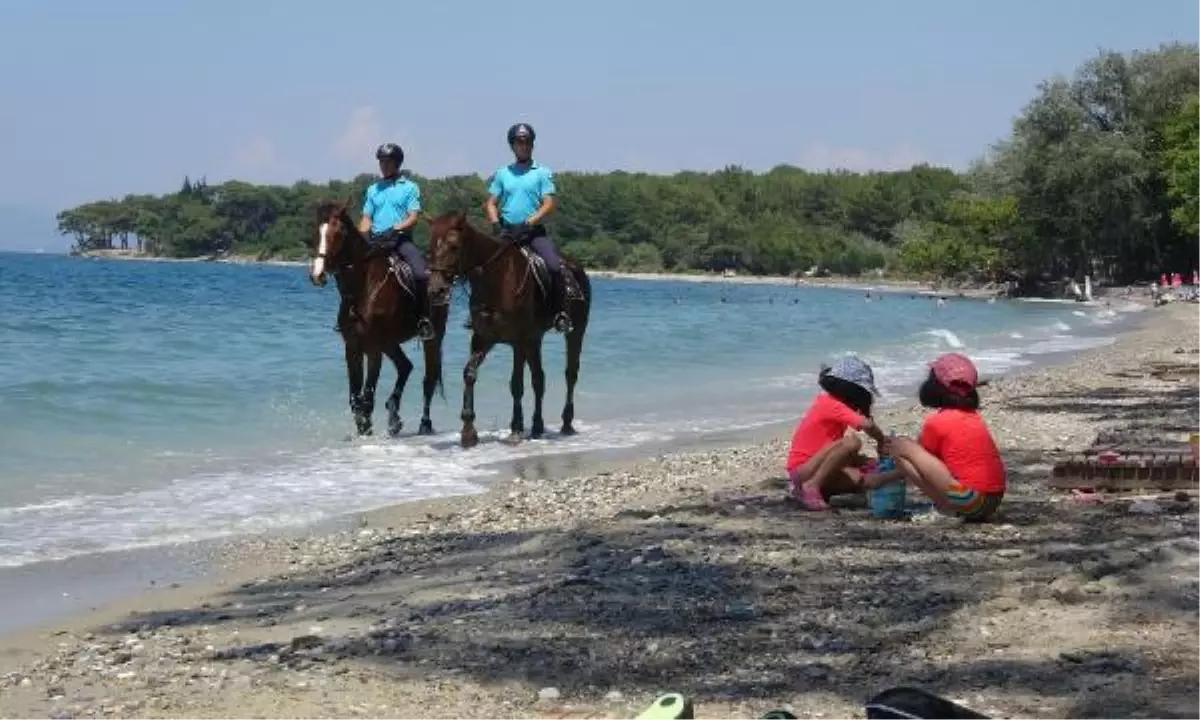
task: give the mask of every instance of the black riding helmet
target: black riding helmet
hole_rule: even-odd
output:
[[[519,123],[510,127],[507,133],[507,141],[510,146],[519,138],[527,138],[531,144],[536,140],[536,134],[532,126],[524,123]]]
[[[390,158],[396,161],[397,165],[402,165],[404,160],[404,153],[402,149],[399,145],[392,143],[383,143],[377,150],[375,155],[377,160],[382,160],[385,158]]]

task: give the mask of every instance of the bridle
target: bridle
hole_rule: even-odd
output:
[[[343,236],[343,242],[339,243],[337,255],[339,261],[335,266],[327,262],[327,252],[316,252],[313,258],[319,258],[326,261],[326,273],[338,279],[337,283],[339,294],[343,299],[353,300],[361,289],[356,282],[352,288],[348,275],[359,265],[365,266],[370,257],[369,247],[362,258],[349,257],[344,240],[345,236],[349,234],[347,227],[357,232],[349,218],[343,212],[333,217],[324,219],[326,224],[331,224],[336,221],[339,235]],[[377,284],[368,295],[368,305],[387,281],[386,276],[383,281]]]

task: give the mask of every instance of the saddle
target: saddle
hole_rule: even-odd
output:
[[[385,253],[388,260],[390,273],[394,276],[403,291],[413,298],[417,297],[416,289],[417,283],[413,269],[403,258],[399,252],[400,243],[391,239],[372,243],[367,259]]]

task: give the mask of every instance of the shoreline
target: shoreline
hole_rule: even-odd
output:
[[[951,298],[986,299],[1002,297],[1002,288],[970,285],[962,287],[938,287],[935,282],[887,277],[878,278],[841,276],[795,278],[791,276],[753,275],[726,276],[715,273],[687,272],[628,272],[608,270],[591,270],[589,276],[596,278],[661,282],[665,281],[777,286],[788,287],[821,287],[839,289],[868,290],[891,293],[910,293]],[[178,263],[213,263],[237,265],[257,265],[291,267],[307,267],[307,262],[271,259],[259,260],[251,256],[172,258],[120,250],[91,250],[73,255],[77,257],[107,260]]]
[[[358,527],[322,535],[241,538],[227,544],[219,576],[152,591],[6,638],[0,662],[0,715],[83,714],[119,706],[118,713],[154,716],[325,715],[421,716],[537,715],[556,701],[538,699],[539,688],[554,687],[565,700],[599,711],[629,714],[659,693],[678,688],[701,697],[703,715],[739,716],[789,699],[813,712],[859,712],[844,696],[843,671],[868,677],[913,682],[886,664],[902,657],[945,686],[955,671],[932,661],[967,651],[990,657],[996,648],[956,633],[957,622],[984,623],[991,635],[1062,629],[1014,616],[1025,604],[1095,623],[1126,591],[1071,575],[1080,558],[1044,550],[1034,539],[1061,545],[1064,532],[1091,553],[1130,551],[1114,545],[1130,534],[1185,554],[1194,582],[1195,547],[1176,549],[1179,540],[1195,536],[1195,509],[1143,519],[1111,504],[1095,519],[1043,497],[1049,457],[1087,445],[1098,431],[1119,426],[1134,410],[1069,409],[1084,404],[1029,400],[1049,388],[1064,387],[1096,404],[1132,385],[1156,393],[1163,381],[1117,377],[1155,357],[1195,364],[1196,334],[1195,311],[1186,305],[1147,312],[1112,345],[1079,353],[1070,361],[1007,374],[985,389],[985,410],[1014,472],[1009,521],[976,529],[880,524],[859,512],[814,519],[776,501],[785,434],[775,427],[753,442],[617,460],[599,470],[583,459],[583,478],[545,458],[531,458],[525,477],[494,483],[482,494],[416,502],[363,513]],[[897,535],[939,534],[946,549],[973,554],[972,539],[999,568],[978,578],[992,593],[945,615],[936,603],[919,612],[938,620],[898,620],[882,628],[837,600],[852,589],[869,594],[876,583],[920,594],[916,576],[948,582],[942,597],[964,593],[944,572],[945,559],[906,545]],[[1182,618],[1169,614],[1141,640],[1171,649],[1174,666],[1153,671],[1166,678],[1190,661],[1190,699],[1124,669],[1101,671],[1150,686],[1129,695],[1196,702],[1195,647],[1188,656],[1178,640],[1195,637],[1195,612]],[[969,703],[986,712],[1053,715],[1072,711],[1064,693],[1048,701],[999,681],[1000,690]],[[761,663],[785,640],[793,656],[776,660],[824,690],[800,697]],[[912,433],[921,413],[909,403],[880,410],[887,428]],[[1156,414],[1180,413],[1195,428],[1195,383],[1184,392],[1187,408],[1154,405]],[[1099,700],[1128,687],[1123,681],[1070,690]],[[887,640],[902,623],[926,623],[901,646]],[[862,585],[865,557],[879,555],[881,579]],[[696,638],[688,610],[715,629],[711,637]],[[868,541],[848,556],[828,545],[830,533],[844,544]],[[1059,645],[1116,643],[1113,635],[1061,641]],[[828,625],[806,602],[825,613],[851,614]],[[817,587],[786,580],[798,567]],[[754,640],[754,655],[725,658]],[[247,651],[257,643],[281,643],[272,651]],[[742,665],[755,677],[731,685]],[[926,654],[915,661],[905,653],[915,644]],[[1032,581],[1011,568],[1031,564]],[[1035,587],[1057,587],[1044,599]],[[572,661],[587,646],[590,660]],[[802,603],[794,596],[822,591]],[[1019,590],[1015,608],[1007,586]],[[572,596],[592,598],[578,608]]]
[[[242,574],[247,555],[253,572],[261,572],[259,552],[279,552],[282,545],[352,530],[369,523],[371,517],[426,513],[451,508],[457,503],[499,492],[512,483],[544,482],[549,478],[624,470],[650,458],[672,453],[707,451],[769,440],[787,423],[768,423],[745,428],[689,434],[641,445],[590,449],[496,461],[482,466],[476,492],[424,498],[343,513],[307,523],[276,527],[257,533],[238,533],[207,538],[108,549],[10,566],[0,566],[0,607],[8,608],[10,615],[0,618],[0,648],[4,638],[35,631],[118,604],[128,603],[144,595],[186,583],[194,587],[212,583],[223,584],[228,577]],[[80,582],[91,577],[97,581],[81,589]],[[501,472],[500,479],[492,479],[491,470]],[[105,578],[107,572],[120,577]]]
[[[25,631],[155,589],[184,582],[201,583],[237,567],[220,559],[244,555],[238,544],[276,542],[282,539],[310,537],[346,530],[369,515],[409,506],[419,509],[430,503],[438,508],[477,495],[486,495],[515,477],[529,482],[567,475],[587,475],[616,468],[620,469],[666,453],[695,452],[789,437],[796,418],[722,430],[678,433],[672,437],[630,446],[591,448],[497,461],[480,467],[480,474],[471,480],[476,490],[347,511],[317,520],[272,528],[258,532],[243,532],[106,549],[63,557],[50,557],[13,566],[0,566],[0,605],[10,608],[10,614],[0,619],[0,637]],[[987,375],[988,379],[1017,375],[1066,362],[1079,351],[1061,350],[1022,357],[1028,364],[1012,368],[1003,375]],[[1108,326],[1102,333],[1118,337],[1138,329],[1147,317],[1145,313],[1124,314],[1116,324]],[[884,411],[905,401],[893,391],[878,411]],[[106,568],[120,576],[112,578],[97,568]],[[16,592],[16,588],[35,588],[33,593]],[[901,393],[916,390],[916,384]]]

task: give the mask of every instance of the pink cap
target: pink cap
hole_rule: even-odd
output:
[[[948,353],[937,358],[931,365],[931,369],[935,378],[952,393],[965,396],[978,386],[978,372],[972,361],[966,356],[960,353]]]

